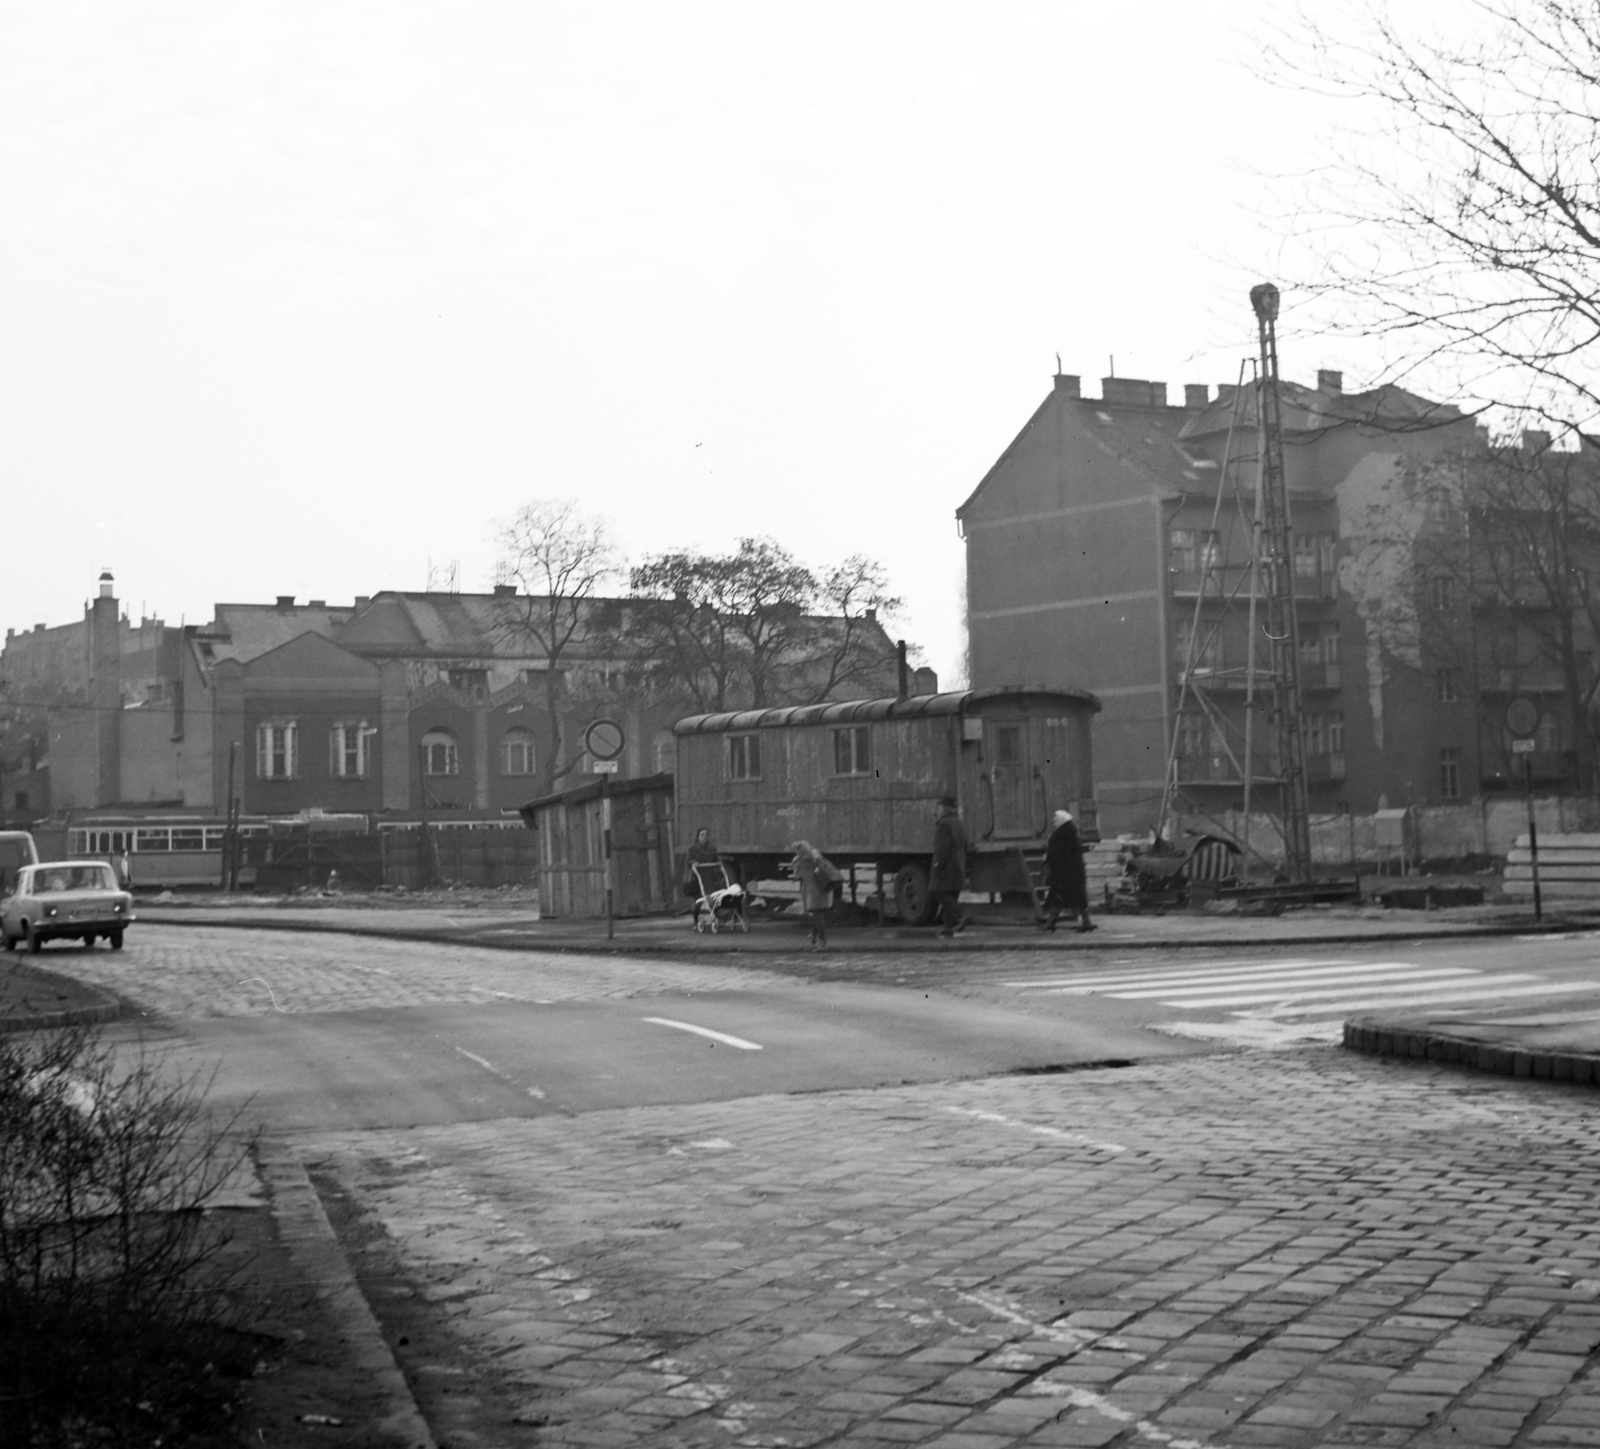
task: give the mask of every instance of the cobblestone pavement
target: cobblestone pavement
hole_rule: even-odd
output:
[[[239,931],[235,929],[153,926],[130,932],[123,952],[55,945],[31,960],[51,971],[107,988],[152,1013],[171,1018],[263,1015],[273,1011],[323,1012],[452,1004],[487,1004],[497,1000],[562,1001],[726,989],[735,973],[745,983],[761,975],[742,963],[737,967],[646,959],[496,950],[352,936]]]
[[[406,1281],[374,1286],[379,1314],[399,1294],[434,1302],[475,1362],[493,1366],[504,1415],[458,1440],[496,1445],[761,1446],[925,1444],[943,1449],[1004,1449],[1013,1445],[1600,1445],[1600,1165],[1593,1155],[1596,1101],[1584,1093],[1358,1058],[1322,1046],[1293,1054],[1231,1054],[1125,1069],[364,1134],[322,1135],[299,1144],[314,1171],[332,1176],[388,1234]],[[397,1350],[414,1380],[443,1369],[411,1358]]]

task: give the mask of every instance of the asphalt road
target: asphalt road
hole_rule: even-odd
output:
[[[276,1130],[413,1126],[849,1088],[870,1088],[1175,1056],[1199,1047],[1121,1024],[1102,1011],[1076,1021],[930,994],[845,985],[782,986],[609,1002],[498,1003],[284,1014],[188,1022],[168,1044],[180,1062],[196,1070],[217,1064],[211,1100],[231,1106],[244,1102]]]
[[[119,955],[66,948],[49,953],[54,969],[78,970],[148,1005],[149,1016],[124,1032],[158,1040],[183,1069],[216,1073],[213,1101],[243,1103],[276,1129],[393,1127],[963,1079],[1169,1057],[1217,1047],[1286,1046],[1334,1040],[1349,1013],[1378,1005],[1600,1005],[1600,933],[1330,948],[1136,953],[1083,950],[1045,955],[996,949],[853,956],[848,952],[690,964],[497,952],[364,938],[152,926]]]

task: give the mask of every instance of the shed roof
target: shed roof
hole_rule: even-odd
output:
[[[1099,712],[1101,705],[1097,697],[1085,690],[1035,687],[1002,687],[899,698],[895,697],[697,715],[680,719],[672,726],[675,734],[713,733],[731,730],[841,724],[891,719],[895,720],[963,714],[972,705],[992,699],[1055,698]]]
[[[538,811],[557,805],[567,806],[598,798],[604,781],[608,783],[607,795],[614,797],[672,789],[675,777],[670,771],[647,776],[613,779],[606,777],[592,777],[584,783],[528,802],[517,809],[525,823],[532,827]]]

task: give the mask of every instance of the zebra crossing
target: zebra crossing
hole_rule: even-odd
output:
[[[1151,967],[1136,965],[1051,979],[1018,980],[1006,983],[1026,994],[1050,996],[1095,995],[1156,1004],[1185,1012],[1218,1011],[1243,1020],[1312,1021],[1367,1008],[1488,1004],[1579,994],[1586,988],[1549,980],[1533,972],[1486,972],[1469,967],[1349,958],[1300,957],[1269,961],[1260,958]]]

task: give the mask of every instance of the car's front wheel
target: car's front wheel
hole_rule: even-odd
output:
[[[108,937],[110,948],[115,951],[122,949],[123,943],[123,933],[122,929],[115,929],[109,932]]]

